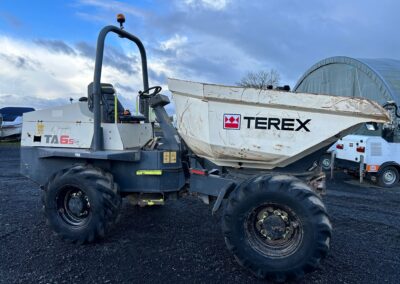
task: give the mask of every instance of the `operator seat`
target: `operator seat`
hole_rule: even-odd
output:
[[[100,101],[101,106],[102,122],[107,123],[113,123],[115,119],[115,98],[114,96],[116,92],[112,84],[106,83],[101,83],[101,103]],[[146,119],[142,116],[133,116],[124,114],[124,108],[118,99],[117,101],[117,106],[118,118],[119,122],[126,123],[140,123],[140,121],[144,121]],[[88,107],[91,112],[93,112],[93,82],[88,85]]]

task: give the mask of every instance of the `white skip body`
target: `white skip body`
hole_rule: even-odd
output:
[[[351,132],[355,126],[367,122],[379,122],[383,123],[389,121],[389,114],[375,102],[365,99],[278,91],[216,85],[169,79],[168,83],[169,89],[172,93],[176,108],[176,121],[179,134],[195,154],[208,159],[220,166],[241,167],[268,169],[286,166],[325,146],[334,143],[337,139]]]

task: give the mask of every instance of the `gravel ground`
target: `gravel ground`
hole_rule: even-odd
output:
[[[81,246],[65,243],[53,235],[46,225],[42,214],[38,187],[34,183],[19,175],[19,148],[15,146],[2,145],[0,152],[0,283],[149,283],[171,282],[218,283],[224,282],[237,283],[266,283],[256,279],[238,265],[225,247],[220,227],[219,216],[215,217],[211,216],[209,207],[196,199],[188,198],[157,208],[138,208],[124,204],[122,217],[118,227],[104,240],[99,243]],[[356,181],[344,175],[338,175],[335,181],[328,181],[328,193],[324,200],[328,208],[334,228],[330,252],[319,270],[306,276],[303,283],[399,283],[400,275],[400,188],[382,189],[369,185],[359,186]]]

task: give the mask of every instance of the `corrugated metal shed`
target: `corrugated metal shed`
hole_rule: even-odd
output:
[[[324,59],[312,66],[300,79],[294,88],[295,92],[319,93],[344,96],[369,98],[383,104],[390,100],[394,101],[400,106],[400,60],[388,59],[357,59],[341,56]]]

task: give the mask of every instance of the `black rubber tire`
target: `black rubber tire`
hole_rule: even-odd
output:
[[[222,227],[227,247],[234,255],[237,261],[259,278],[266,278],[278,282],[283,282],[287,280],[299,280],[304,274],[313,270],[318,267],[320,262],[328,253],[332,227],[327,214],[326,209],[321,200],[307,185],[295,178],[288,176],[261,176],[247,181],[231,193],[225,208],[222,220]],[[290,208],[298,217],[302,224],[300,227],[303,235],[298,243],[297,248],[293,253],[287,256],[280,256],[269,257],[254,248],[247,233],[248,217],[250,213],[265,202],[269,202]]]
[[[114,182],[111,174],[104,171],[91,165],[78,165],[62,170],[53,175],[45,186],[42,199],[44,212],[48,224],[58,236],[69,242],[82,244],[92,242],[105,236],[105,235],[119,219],[120,209],[122,201],[118,191],[118,185]],[[89,204],[90,202],[89,216],[82,225],[70,225],[62,216],[58,203],[62,195],[66,190],[71,188],[75,188],[83,192],[87,197]]]
[[[318,163],[321,167],[323,171],[330,171],[331,169],[331,155],[329,154],[325,154],[321,156]],[[327,166],[325,161],[328,160],[329,160],[329,166]]]
[[[392,166],[387,166],[380,170],[380,171],[378,175],[378,180],[377,178],[378,185],[382,187],[389,188],[393,187],[397,185],[399,181],[399,172],[396,167]],[[392,180],[389,182],[386,180],[385,175],[388,174],[389,171],[392,176],[393,174],[393,180]]]

